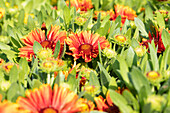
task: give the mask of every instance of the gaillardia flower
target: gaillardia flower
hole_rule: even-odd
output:
[[[0,58],[0,67],[4,62],[4,60]]]
[[[17,101],[16,102],[20,105],[22,109],[30,110],[33,113],[75,113],[80,111],[81,110],[81,106],[82,105],[78,104],[78,95],[71,91],[70,92],[68,88],[60,87],[59,88],[57,84],[54,85],[53,90],[51,88],[49,84],[44,84],[38,89],[39,88],[35,88],[33,91],[29,90],[26,91],[26,97],[18,97]]]
[[[18,66],[16,67],[19,68],[19,65],[18,64],[7,62],[9,63],[5,63],[2,67],[6,74],[7,73],[8,74],[14,65]]]
[[[146,75],[147,79],[153,84],[159,83],[160,82],[162,77],[161,74],[157,73],[159,72],[153,71],[149,71]]]
[[[66,42],[69,46],[69,50],[73,52],[69,55],[72,55],[74,58],[76,60],[80,58],[82,55],[82,58],[86,61],[84,62],[89,62],[93,59],[91,58],[96,58],[99,52],[98,49],[98,42],[100,45],[101,49],[103,49],[110,46],[109,43],[104,36],[102,37],[100,37],[98,33],[92,34],[91,32],[85,31],[83,31],[79,33],[74,34],[76,33],[71,33],[67,39]]]
[[[164,45],[162,41],[161,34],[162,36],[162,30],[164,29],[159,29],[159,32],[157,28],[155,28],[156,32],[156,35],[152,33],[152,35],[150,31],[149,33],[149,39],[148,40],[144,38],[142,40],[141,45],[146,46],[146,48],[150,47],[148,45],[148,43],[151,43],[154,38],[155,47],[156,46],[158,46],[157,53],[163,53],[161,52],[165,51],[165,49]],[[170,29],[168,32],[170,33]]]
[[[54,53],[55,47],[57,42],[60,41],[60,50],[59,57],[61,53],[63,48],[64,43],[64,39],[65,40],[67,36],[66,37],[66,32],[64,31],[59,32],[60,28],[60,26],[51,26],[51,30],[48,32],[47,37],[46,39],[45,33],[41,30],[39,28],[37,32],[37,30],[35,30],[28,34],[29,35],[25,38],[27,39],[21,39],[22,41],[26,46],[25,46],[21,48],[19,48],[19,56],[22,57],[26,57],[27,60],[30,61],[32,60],[32,56],[34,55],[33,47],[34,41],[36,41],[40,43],[43,48],[48,48],[53,50]]]
[[[93,8],[92,1],[90,0],[70,0],[70,2],[71,6],[76,7],[76,10],[80,9],[82,11],[86,11],[92,8]],[[69,6],[69,0],[66,1],[67,6]]]
[[[123,24],[124,24],[124,23],[126,19],[130,20],[134,20],[135,17],[137,17],[136,12],[131,8],[127,6],[120,5],[116,5],[114,6],[115,10],[116,17],[119,17],[117,16],[121,15],[121,19],[123,20],[121,20]]]
[[[1,103],[2,99],[2,95],[0,95],[0,113],[31,113],[29,111],[21,109],[19,109],[19,105],[15,103],[12,103],[6,100],[5,100],[2,102]]]

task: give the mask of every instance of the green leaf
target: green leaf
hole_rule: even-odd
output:
[[[4,0],[0,0],[0,4],[1,2],[0,7],[5,8],[6,7],[5,4]]]
[[[100,87],[100,86],[97,75],[93,72],[91,70],[89,80],[89,84],[95,86]]]
[[[24,22],[25,11],[22,9],[19,13],[17,25],[19,26],[23,26]]]
[[[123,34],[127,32],[127,28],[129,25],[130,24],[128,19],[126,19],[122,29]],[[130,38],[130,37],[129,36],[129,38]]]
[[[69,23],[71,19],[70,13],[70,9],[66,6],[65,5],[63,12],[64,10],[64,15],[63,13],[64,17],[64,20],[66,25],[69,25]]]
[[[145,7],[145,21],[149,20],[153,20],[153,11],[150,5],[148,3]]]
[[[60,50],[60,39],[56,44],[55,50],[54,53],[54,58],[56,59],[58,57]]]
[[[9,79],[11,83],[16,82],[17,82],[17,81],[19,77],[18,70],[16,65],[14,65],[10,71],[9,74]]]
[[[39,42],[35,41],[34,40],[33,50],[35,54],[39,52],[42,48],[41,44]]]
[[[135,18],[134,20],[135,24],[143,36],[148,37],[148,33],[146,32],[144,23],[138,18]]]
[[[96,111],[92,111],[89,113],[106,113],[108,112]]]
[[[157,56],[157,52],[154,48],[149,42],[148,45],[149,43],[150,55],[153,67],[153,70],[158,71],[159,69],[159,64]],[[153,43],[154,43],[154,42],[153,41]],[[154,44],[154,46],[155,46],[155,45]]]
[[[8,59],[11,61],[18,56],[16,56],[17,53],[11,50],[2,50],[2,52],[6,54]]]
[[[137,91],[139,93],[142,87],[145,86],[146,88],[147,94],[150,94],[151,90],[149,83],[146,77],[145,78],[143,74],[137,67],[133,67],[132,70],[132,72],[130,72],[130,77],[133,84],[133,85]]]
[[[27,26],[28,25],[30,30],[34,30],[32,29],[36,28],[36,25],[33,18],[29,15],[28,18]]]
[[[19,82],[24,84],[25,86],[25,80],[27,77],[30,71],[30,69],[27,61],[25,57],[24,60],[22,57],[19,62]]]
[[[91,18],[90,16],[83,26],[83,31],[84,31],[87,29],[89,22],[90,24]]]
[[[133,65],[137,66],[137,56],[135,54],[135,52],[134,52],[132,47],[129,47],[128,51],[127,49],[126,60],[128,67],[132,67]]]
[[[167,30],[163,29],[161,36],[163,43],[165,47],[166,48],[169,44],[170,46],[170,35]]]
[[[0,43],[0,49],[3,50],[10,50],[10,46],[7,45],[1,42]]]
[[[56,76],[55,83],[59,85],[58,86],[62,85],[60,84],[63,83],[65,79],[65,75],[61,72],[63,71],[59,71],[59,74]]]
[[[105,86],[106,88],[108,86],[111,79],[111,77],[104,67],[98,62],[99,67],[101,72],[100,75],[101,84]]]
[[[57,6],[58,9],[64,9],[64,8],[66,5],[64,0],[59,0]]]
[[[160,28],[165,28],[165,22],[162,14],[158,11],[157,12],[157,24],[158,24]]]
[[[98,44],[99,54],[99,58],[101,65],[103,65],[102,60],[101,53],[101,49],[99,41]]]
[[[16,83],[12,83],[10,88],[8,89],[7,96],[7,100],[9,100],[9,101],[13,99],[15,96],[16,94],[17,96],[17,93],[21,92],[19,91],[20,89],[19,85]]]
[[[132,93],[126,90],[124,92],[123,90],[123,95],[126,100],[127,100],[128,104],[129,105],[133,106],[134,110],[139,111],[139,104],[137,98],[136,100]]]
[[[32,12],[31,11],[33,8],[33,0],[30,0],[26,5],[24,8],[26,13]]]
[[[33,84],[32,89],[37,88],[39,88],[42,84],[39,80],[35,79],[33,79],[32,84],[32,86]]]
[[[114,104],[119,107],[120,111],[123,113],[132,113],[133,110],[132,109],[128,104],[128,103],[124,97],[113,90],[111,88],[109,91],[111,99]]]
[[[115,23],[119,23],[118,24],[116,28],[120,28],[121,26],[121,15],[120,15],[116,18]]]
[[[117,60],[119,61],[120,68],[119,72],[120,72],[122,78],[125,82],[126,83],[130,85],[130,83],[129,79],[128,74],[129,71],[128,66],[123,56],[119,56]],[[120,79],[121,79],[121,78],[120,77]]]

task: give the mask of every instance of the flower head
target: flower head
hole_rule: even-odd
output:
[[[42,30],[38,29],[38,30],[39,31],[35,30],[28,34],[29,35],[25,38],[27,39],[22,39],[22,42],[27,46],[25,46],[21,48],[19,48],[19,56],[22,57],[26,57],[27,60],[30,61],[32,60],[32,56],[35,55],[33,50],[33,46],[34,42],[35,41],[39,42],[43,48],[48,48],[53,50],[54,53],[55,47],[57,42],[60,41],[60,49],[59,58],[63,48],[64,43],[64,39],[65,40],[67,36],[66,37],[66,32],[64,31],[59,32],[60,28],[59,26],[51,26],[51,30],[48,32],[47,37],[46,39],[45,34]]]
[[[104,55],[108,58],[112,58],[117,56],[117,55],[116,51],[108,48],[105,48],[103,52]]]
[[[37,57],[42,60],[49,58],[50,58],[54,55],[52,55],[53,51],[51,49],[47,48],[43,48],[40,50],[39,51],[37,54]]]
[[[149,71],[146,75],[147,78],[151,83],[156,84],[154,83],[159,83],[162,77],[158,72],[154,71]]]
[[[123,24],[124,24],[124,23],[126,19],[130,20],[134,20],[135,17],[137,17],[136,12],[131,8],[127,6],[120,5],[116,5],[114,6],[115,8],[115,13],[117,18],[120,14],[121,15],[121,19],[123,20],[121,20]]]
[[[149,32],[148,36],[149,34],[149,39],[148,40],[146,39],[142,39],[141,45],[145,46],[146,48],[150,47],[148,45],[148,43],[151,43],[153,39],[156,47],[157,45],[158,47],[157,53],[161,53],[161,52],[165,51],[165,47],[162,41],[161,34],[162,36],[162,30],[164,29],[159,29],[159,32],[157,28],[155,28],[156,32],[156,34],[152,34],[154,33],[151,34],[151,32]],[[168,32],[170,33],[170,29]]]
[[[48,59],[44,60],[40,63],[40,67],[44,73],[45,72],[50,73],[51,72],[58,71],[63,68],[64,64],[64,60],[63,62],[61,59],[47,58]]]
[[[146,52],[147,51],[145,46],[139,46],[137,47],[136,47],[134,51],[135,51],[138,57],[140,57],[144,56],[144,55]]]
[[[33,91],[29,90],[26,91],[26,97],[20,97],[17,99],[17,103],[21,106],[22,109],[30,110],[31,112],[38,113],[74,113],[79,112],[81,107],[77,100],[78,100],[78,95],[71,91],[70,92],[68,88],[61,87],[60,85],[60,87],[56,84],[54,85],[53,90],[51,88],[49,84],[43,84],[39,89],[35,88]]]
[[[2,95],[0,95],[0,113],[31,113],[29,111],[25,110],[19,109],[19,105],[15,103],[12,103],[6,100],[5,100],[2,102],[1,103],[2,99]]]
[[[75,60],[79,59],[81,57],[86,61],[84,62],[89,62],[93,59],[91,58],[96,58],[99,52],[98,51],[98,42],[100,45],[101,49],[103,49],[110,46],[109,43],[104,36],[102,37],[99,36],[99,34],[93,34],[90,32],[85,31],[84,33],[83,31],[79,33],[74,34],[76,33],[71,33],[67,39],[66,42],[69,46],[69,50],[72,51],[71,55],[73,56]]]
[[[80,9],[82,11],[86,11],[92,8],[93,8],[92,1],[90,0],[70,0],[70,2],[71,6],[76,7],[76,10]],[[66,1],[67,7],[69,5],[69,1],[68,0]]]
[[[8,63],[10,62],[6,63],[5,63],[2,68],[4,69],[5,73],[7,73],[8,74],[14,65],[18,66],[16,67],[19,68],[19,65],[14,63]]]

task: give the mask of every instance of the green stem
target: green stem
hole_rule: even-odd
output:
[[[47,84],[50,84],[50,73],[48,73],[47,76]]]
[[[51,84],[51,87],[54,81],[54,74],[52,74],[50,86]]]

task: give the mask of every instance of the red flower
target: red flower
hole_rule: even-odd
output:
[[[165,48],[162,41],[161,34],[162,36],[162,30],[164,29],[158,29],[160,30],[159,32],[157,28],[155,28],[156,32],[156,36],[154,33],[152,37],[151,32],[149,32],[149,39],[148,40],[144,39],[142,39],[142,41],[141,45],[146,46],[147,49],[148,47],[148,43],[151,43],[154,38],[154,40],[155,46],[159,46],[158,47],[157,53],[161,53],[161,52],[165,51]],[[170,34],[170,31],[168,31],[169,32]]]
[[[85,62],[89,62],[93,59],[91,58],[96,58],[99,52],[98,51],[98,41],[102,50],[103,49],[110,46],[109,43],[104,36],[102,37],[100,37],[98,33],[93,34],[90,32],[85,31],[84,33],[83,31],[79,33],[74,34],[76,33],[71,33],[67,39],[66,42],[69,46],[69,50],[73,51],[72,52],[71,54],[74,58],[76,60],[80,58],[82,56],[83,59],[85,59]]]
[[[93,8],[92,1],[90,0],[70,0],[70,2],[71,6],[76,7],[76,10],[80,9],[82,11],[86,11],[92,8]],[[69,1],[66,1],[67,6],[69,6]]]
[[[36,41],[40,43],[43,48],[49,48],[53,50],[54,53],[56,43],[60,40],[61,47],[60,52],[60,54],[62,49],[63,49],[64,40],[65,40],[67,36],[66,37],[66,32],[64,31],[59,32],[60,27],[58,26],[51,26],[51,30],[48,32],[47,39],[45,35],[45,34],[42,30],[38,29],[38,30],[39,31],[35,30],[28,34],[29,35],[25,38],[27,39],[21,39],[22,41],[26,46],[25,46],[21,48],[19,48],[19,56],[22,57],[26,57],[27,60],[30,61],[32,60],[32,56],[34,55],[33,47],[34,41]]]

